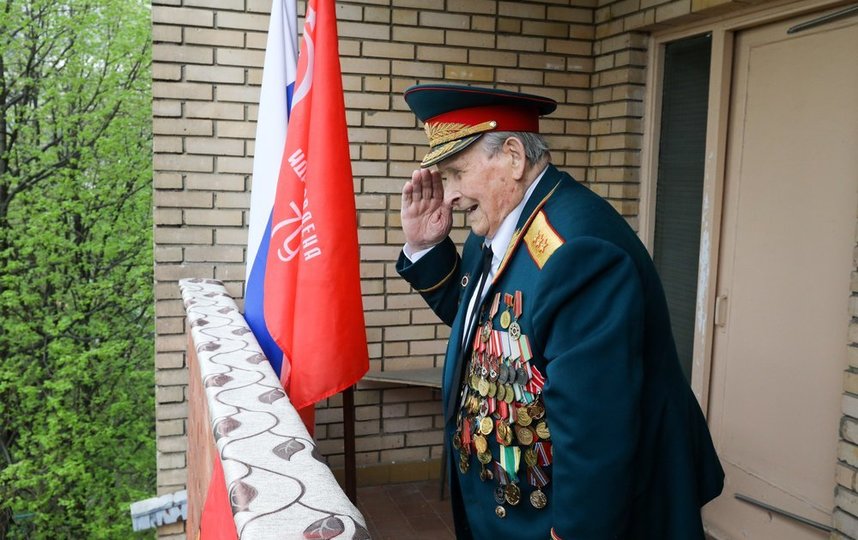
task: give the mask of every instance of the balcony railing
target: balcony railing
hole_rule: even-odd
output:
[[[212,474],[219,460],[222,464],[224,481],[230,507],[221,511],[231,512],[238,537],[259,540],[271,538],[369,538],[364,518],[344,493],[316,449],[315,444],[289,400],[237,306],[221,282],[209,279],[186,279],[179,282],[189,324],[189,366],[188,517],[186,532],[188,538],[196,538],[200,527],[202,511],[211,482],[220,480]]]

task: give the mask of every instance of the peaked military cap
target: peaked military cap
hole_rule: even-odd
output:
[[[404,98],[411,109],[423,123],[429,142],[430,150],[422,160],[421,167],[428,167],[461,151],[478,139],[484,133],[490,131],[507,131],[539,133],[539,117],[551,113],[556,109],[557,103],[550,98],[498,89],[447,84],[423,84],[409,87],[404,94]]]

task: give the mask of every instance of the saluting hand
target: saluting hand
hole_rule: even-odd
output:
[[[430,171],[426,169],[418,169],[413,172],[411,180],[404,185],[402,193],[401,216],[402,227],[407,242],[411,250],[417,251],[431,247],[441,242],[449,233],[452,227],[452,207],[444,201],[444,189],[440,173],[436,171]]]

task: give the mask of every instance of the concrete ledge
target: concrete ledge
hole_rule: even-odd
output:
[[[332,472],[320,458],[316,446],[290,402],[242,315],[221,282],[209,279],[183,279],[180,284],[191,335],[191,343],[198,365],[189,383],[200,388],[205,397],[190,404],[189,417],[203,418],[207,413],[209,434],[222,463],[238,537],[256,540],[280,538],[331,537],[314,535],[339,531],[337,538],[369,539],[364,518],[342,491]],[[205,460],[209,449],[191,446],[188,451],[189,469],[194,472],[197,459]],[[195,495],[189,494],[189,515],[198,517],[204,493]],[[188,538],[195,538],[198,530],[187,530]],[[195,438],[195,443],[200,445],[204,439]],[[194,479],[189,477],[189,486],[194,486]]]

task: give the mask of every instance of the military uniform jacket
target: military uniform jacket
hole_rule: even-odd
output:
[[[449,237],[413,264],[402,254],[396,267],[452,330],[445,359],[443,390],[446,423],[445,436],[457,538],[497,539],[505,538],[622,539],[686,540],[703,537],[700,508],[722,490],[723,474],[702,413],[682,373],[673,340],[664,293],[648,253],[627,223],[609,204],[551,164],[525,205],[512,241],[480,309],[478,336],[462,349],[463,317],[477,280],[465,278],[478,274],[483,237],[469,235],[461,258]],[[462,384],[452,389],[457,369]]]

